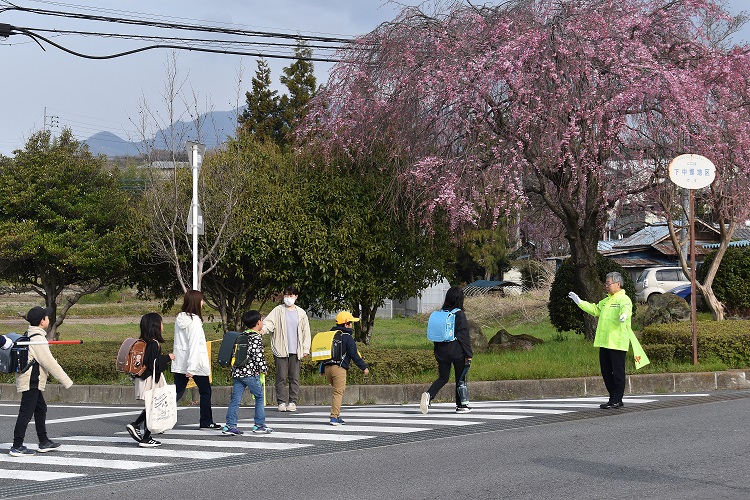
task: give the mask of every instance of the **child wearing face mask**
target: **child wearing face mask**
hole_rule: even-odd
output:
[[[283,303],[275,307],[266,317],[263,321],[263,329],[262,333],[271,335],[271,343],[276,369],[275,385],[278,411],[296,411],[299,396],[300,360],[310,353],[311,338],[309,322],[305,310],[295,305],[298,295],[298,290],[293,286],[288,286],[283,292]]]

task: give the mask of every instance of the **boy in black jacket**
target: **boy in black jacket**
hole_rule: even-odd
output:
[[[342,349],[342,359],[339,361],[330,360],[322,363],[323,372],[327,380],[333,387],[333,393],[330,417],[330,424],[336,426],[346,423],[340,418],[340,408],[346,387],[346,383],[347,371],[352,360],[367,376],[370,373],[366,364],[359,355],[357,350],[356,343],[352,336],[352,331],[353,322],[359,321],[359,318],[355,318],[349,311],[342,311],[336,315],[336,326],[331,329],[341,331]]]

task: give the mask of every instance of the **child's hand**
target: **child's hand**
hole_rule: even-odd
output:
[[[369,368],[367,368],[363,371],[364,375],[369,375]]]

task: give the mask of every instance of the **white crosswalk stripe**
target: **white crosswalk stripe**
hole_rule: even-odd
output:
[[[347,424],[339,426],[329,426],[329,408],[300,406],[295,414],[277,412],[269,408],[265,422],[275,430],[269,434],[252,434],[252,407],[242,407],[242,414],[238,427],[245,432],[242,436],[226,436],[217,431],[197,430],[195,424],[182,424],[164,434],[153,436],[164,444],[157,448],[140,448],[125,432],[121,423],[124,416],[138,413],[127,407],[81,406],[81,420],[117,419],[117,428],[112,435],[76,435],[53,438],[63,444],[54,452],[22,457],[12,457],[6,453],[0,453],[0,476],[19,481],[52,481],[100,473],[105,469],[130,470],[203,460],[219,459],[245,454],[261,453],[265,450],[294,450],[332,443],[358,443],[389,434],[409,434],[447,428],[566,414],[597,408],[606,398],[579,398],[512,401],[480,401],[471,403],[472,413],[455,413],[455,405],[448,403],[434,403],[426,415],[421,414],[418,404],[394,405],[350,406],[342,408],[342,417]],[[659,401],[667,395],[625,397],[625,406]],[[47,422],[61,424],[76,420],[68,416]],[[684,394],[680,396],[700,396],[704,394]],[[6,451],[11,443],[5,443]]]

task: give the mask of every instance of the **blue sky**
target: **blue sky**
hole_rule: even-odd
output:
[[[58,127],[69,126],[81,141],[99,131],[110,131],[125,139],[138,139],[137,128],[131,121],[137,121],[139,102],[143,97],[152,109],[163,108],[165,69],[170,52],[166,50],[154,50],[109,60],[89,60],[70,55],[47,45],[45,51],[27,37],[16,35],[0,41],[0,59],[3,76],[0,80],[1,109],[0,114],[0,154],[10,155],[13,149],[22,147],[29,135],[53,120]],[[90,12],[80,6],[108,9],[106,16],[117,10],[120,17],[138,17],[143,14],[169,16],[171,22],[200,22],[235,26],[243,28],[305,34],[324,34],[337,37],[350,37],[371,31],[381,22],[393,19],[400,10],[399,5],[381,0],[215,0],[211,2],[192,0],[127,1],[123,0],[70,0],[66,3],[50,0],[13,0],[16,5],[39,9]],[[187,94],[197,95],[203,106],[223,111],[233,109],[238,101],[238,78],[242,71],[241,95],[250,88],[250,81],[256,70],[255,58],[181,51],[176,54],[179,76],[188,81]],[[9,11],[0,13],[0,22],[20,27],[101,31],[135,32],[138,28],[43,16]],[[143,42],[69,36],[53,38],[59,43],[79,52],[95,55],[106,55],[147,45]],[[291,61],[269,58],[275,87],[281,88],[278,82],[281,71]],[[729,0],[727,4],[733,13],[750,8],[749,0]],[[331,64],[314,63],[318,82],[323,84]],[[750,25],[739,37],[750,41]],[[407,4],[419,4],[416,0],[401,0]]]

